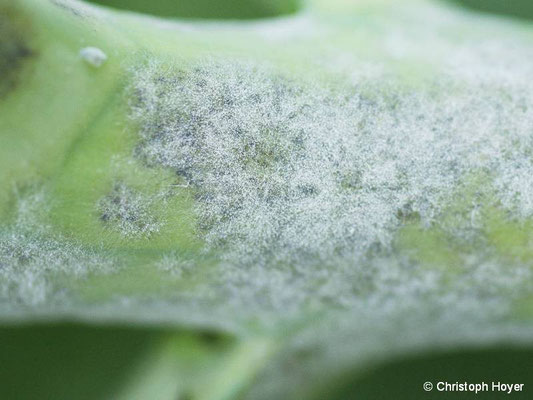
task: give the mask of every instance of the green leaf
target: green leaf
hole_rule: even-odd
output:
[[[2,398],[225,399],[422,398],[424,382],[499,380],[528,387],[532,340],[533,186],[532,117],[533,28],[531,24],[471,13],[447,2],[314,0],[302,7],[298,2],[230,1],[223,7],[216,1],[105,2],[113,8],[71,0],[0,0],[0,339],[2,364]]]

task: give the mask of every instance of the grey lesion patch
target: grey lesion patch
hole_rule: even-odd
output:
[[[150,210],[153,203],[153,199],[128,186],[122,182],[116,182],[113,187],[110,193],[99,200],[97,206],[100,220],[108,227],[118,232],[125,237],[149,237],[160,231],[161,224],[153,215]]]
[[[35,57],[36,53],[30,46],[27,39],[29,28],[27,23],[21,20],[19,15],[10,7],[4,6],[0,8],[0,99],[15,88],[20,81],[23,68],[31,58]]]

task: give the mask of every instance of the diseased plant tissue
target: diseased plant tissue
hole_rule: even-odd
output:
[[[71,199],[61,179],[26,179],[31,185],[22,182],[0,232],[0,311],[74,309],[127,314],[131,320],[172,323],[186,327],[191,323],[233,334],[275,336],[287,328],[283,350],[272,357],[245,398],[255,399],[287,398],[296,388],[364,363],[395,352],[449,344],[484,344],[496,338],[519,339],[531,336],[531,329],[513,319],[518,301],[531,297],[533,244],[528,234],[533,226],[533,52],[525,40],[510,41],[507,36],[485,40],[481,24],[459,45],[451,34],[471,26],[472,20],[461,13],[440,16],[435,10],[416,6],[415,24],[373,17],[377,27],[390,21],[401,26],[379,27],[379,53],[369,65],[339,46],[317,50],[317,67],[326,76],[316,81],[275,64],[227,54],[170,60],[142,49],[118,67],[113,63],[120,54],[95,47],[77,48],[72,56],[95,81],[108,71],[119,70],[121,91],[115,91],[86,136],[81,134],[73,148],[108,154],[111,161],[94,174],[89,199]],[[120,292],[122,286],[101,302],[86,300],[70,283],[113,273],[153,278],[156,283]],[[296,23],[303,42],[315,27],[329,40],[327,26],[305,16]],[[109,119],[124,135],[92,142]],[[281,30],[283,34],[294,35],[289,21],[258,25],[257,31]],[[101,150],[128,142],[124,153]],[[404,74],[405,66],[431,72]],[[65,163],[77,175],[78,164],[68,159]],[[76,226],[79,211],[87,230]],[[179,34],[191,34],[184,22]],[[112,115],[113,106],[124,114]]]
[[[224,248],[223,262],[216,272],[233,292],[231,301],[242,296],[259,297],[261,301],[284,310],[301,302],[323,302],[350,307],[368,299],[369,290],[379,297],[401,288],[402,296],[422,290],[429,294],[438,284],[437,271],[428,272],[402,257],[403,252],[392,245],[398,230],[407,223],[419,224],[428,230],[442,229],[450,242],[470,241],[472,249],[464,254],[457,280],[472,279],[480,281],[462,294],[476,300],[476,290],[487,291],[487,285],[505,285],[527,272],[518,264],[511,268],[485,242],[478,209],[489,206],[503,206],[515,219],[530,215],[528,195],[532,189],[524,181],[521,186],[505,178],[533,169],[525,151],[531,141],[528,126],[520,123],[527,115],[523,103],[532,101],[524,87],[473,84],[462,88],[457,78],[446,76],[426,92],[402,92],[401,88],[381,83],[364,82],[342,93],[302,85],[277,75],[274,71],[247,64],[211,61],[183,70],[170,71],[152,62],[135,71],[131,117],[140,127],[141,141],[134,155],[148,165],[170,168],[195,188],[200,226],[210,248]],[[487,182],[461,211],[467,217],[446,224],[448,208],[459,201],[456,194],[477,180]],[[396,258],[398,274],[382,257]],[[419,278],[426,282],[417,286]]]

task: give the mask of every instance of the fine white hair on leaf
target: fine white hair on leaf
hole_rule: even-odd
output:
[[[313,46],[309,54],[282,52],[274,57],[294,71],[303,63],[314,66],[297,81],[264,64],[265,56],[255,64],[224,58],[172,65],[149,54],[149,62],[134,68],[130,83],[131,119],[138,128],[139,140],[133,156],[109,175],[143,178],[148,171],[161,191],[119,184],[96,206],[105,225],[136,243],[150,235],[174,209],[196,220],[207,251],[199,257],[196,247],[165,241],[171,248],[164,250],[157,243],[141,257],[131,257],[118,249],[114,257],[134,268],[123,270],[125,282],[100,286],[102,292],[129,285],[140,276],[160,282],[150,294],[137,285],[125,296],[120,288],[101,309],[125,320],[159,320],[185,326],[207,326],[246,334],[282,334],[291,342],[271,358],[246,399],[304,398],[297,390],[329,384],[352,370],[416,351],[441,349],[443,343],[459,348],[472,344],[531,343],[531,327],[520,317],[533,292],[530,244],[526,239],[533,215],[533,80],[533,49],[530,38],[508,24],[437,7],[427,2],[414,2],[387,12],[368,15],[370,22],[356,32],[349,18],[321,22],[309,14],[320,31],[320,44],[302,37],[301,45]],[[57,273],[80,278],[91,272],[103,273],[114,261],[50,230],[43,221],[62,227],[53,211],[45,220],[35,217],[54,197],[18,197],[19,212],[13,226],[0,231],[0,306],[39,305],[59,298]],[[169,201],[165,212],[157,214],[165,204],[151,202],[174,197],[178,191],[196,196],[194,211]],[[332,88],[324,80],[311,84],[302,80],[320,75],[334,77]],[[135,262],[146,262],[146,273],[135,272]],[[102,304],[89,304],[91,318]],[[501,215],[516,221],[507,226]]]
[[[104,64],[108,57],[100,48],[94,47],[88,46],[90,47],[85,47],[81,49],[79,53],[81,58],[86,62],[93,67],[99,68]]]
[[[111,261],[104,258],[74,242],[60,237],[52,237],[48,235],[37,235],[31,232],[24,232],[19,229],[0,231],[0,303],[7,300],[12,304],[38,305],[50,300],[59,289],[54,282],[57,277],[63,275],[78,278],[82,278],[91,272],[111,270]]]
[[[15,305],[38,306],[55,300],[66,289],[57,286],[56,281],[58,277],[65,276],[78,279],[94,272],[108,273],[114,269],[112,258],[101,256],[94,250],[86,248],[75,241],[51,232],[49,227],[39,222],[39,216],[47,211],[48,199],[44,190],[33,189],[18,198],[18,207],[14,224],[0,228],[0,305],[8,304]]]
[[[110,193],[101,198],[98,202],[97,206],[100,216],[100,220],[107,226],[117,231],[122,235],[126,237],[149,237],[159,231],[161,225],[152,214],[150,210],[153,200],[148,196],[144,195],[122,182],[116,182],[113,187]]]
[[[442,230],[453,241],[472,240],[472,250],[458,256],[465,281],[477,274],[482,277],[471,284],[482,290],[484,278],[497,293],[507,271],[495,266],[490,274],[485,265],[501,265],[497,254],[479,250],[479,207],[499,202],[516,218],[533,215],[526,200],[532,189],[523,179],[533,168],[525,152],[529,129],[520,101],[533,105],[533,96],[525,88],[470,83],[468,87],[452,76],[441,76],[426,90],[411,91],[387,82],[363,82],[343,92],[292,81],[269,68],[248,63],[210,60],[182,69],[151,62],[133,70],[131,117],[139,128],[140,141],[133,155],[149,166],[170,168],[194,187],[198,223],[209,248],[223,255],[214,278],[227,305],[250,310],[277,310],[296,315],[303,305],[328,305],[356,310],[369,302],[383,306],[391,295],[407,307],[423,292],[429,295],[446,279],[443,272],[425,272],[419,264],[401,260],[401,268],[392,268],[395,258],[403,260],[404,254],[391,247],[398,230],[407,222]],[[441,219],[472,177],[483,177],[487,182],[482,194],[462,206],[461,217],[447,222]],[[449,298],[484,308],[482,302],[473,298],[472,292],[453,292]],[[516,184],[504,177],[522,170]],[[519,264],[511,275],[527,276]],[[212,285],[202,293],[214,293]],[[493,296],[497,304],[503,298]]]
[[[164,255],[156,264],[159,269],[176,277],[182,277],[193,271],[196,266],[197,262],[193,257],[181,254],[174,251],[169,254]]]
[[[153,64],[135,71],[135,94],[132,117],[141,127],[141,142],[135,154],[147,164],[167,166],[196,186],[200,222],[209,243],[215,246],[225,244],[243,260],[262,262],[266,260],[292,261],[307,256],[321,261],[341,252],[365,254],[373,245],[387,246],[406,214],[419,216],[427,227],[444,207],[445,201],[467,174],[494,171],[493,179],[498,183],[511,171],[529,171],[531,164],[514,143],[528,128],[513,121],[523,116],[505,96],[495,96],[499,90],[480,89],[472,94],[464,92],[452,81],[448,83],[450,95],[440,93],[435,100],[432,93],[402,93],[400,88],[372,86],[373,96],[367,95],[369,88],[356,88],[341,94],[322,89],[302,87],[266,69],[247,64],[208,62],[185,71],[171,72]],[[498,190],[501,200],[519,215],[531,213],[526,199],[513,207],[506,197],[531,188],[517,177],[522,186],[508,182],[506,190]],[[498,157],[505,150],[518,159]],[[522,129],[510,135],[506,134],[511,127]]]

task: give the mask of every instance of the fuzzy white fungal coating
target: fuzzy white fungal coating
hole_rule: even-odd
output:
[[[224,304],[246,314],[296,315],[305,307],[332,306],[348,310],[379,309],[399,302],[408,308],[427,296],[440,304],[433,292],[446,281],[458,283],[447,285],[447,299],[471,310],[486,310],[494,315],[510,304],[509,288],[527,287],[528,268],[517,262],[509,269],[497,253],[484,250],[483,222],[478,214],[481,208],[502,204],[514,219],[531,215],[526,199],[531,190],[524,176],[533,169],[521,143],[530,133],[522,103],[533,106],[533,92],[525,88],[471,83],[465,88],[462,79],[448,75],[440,77],[427,91],[409,91],[393,84],[365,82],[343,93],[290,81],[268,68],[236,62],[208,61],[185,70],[164,68],[153,62],[134,71],[132,118],[140,128],[141,141],[134,154],[147,165],[168,167],[183,177],[196,189],[198,219],[209,248],[223,253],[223,260],[214,270],[213,283],[197,296],[224,297]],[[416,263],[392,245],[398,231],[407,222],[442,231],[449,238],[441,246],[467,242],[472,249],[457,255],[458,273],[452,280],[446,271],[434,271]],[[472,200],[461,200],[475,179],[485,181]],[[518,185],[505,179],[508,174],[522,170]],[[460,210],[448,210],[459,202]]]
[[[82,278],[93,272],[107,273],[113,270],[113,259],[105,258],[75,242],[56,234],[51,233],[47,227],[39,224],[36,215],[46,209],[46,198],[43,191],[36,191],[19,199],[17,217],[13,226],[3,228],[0,232],[0,305],[9,304],[14,305],[37,306],[56,300],[65,294],[65,288],[57,287],[56,280],[61,277]]]
[[[116,182],[113,187],[110,193],[99,200],[97,207],[100,214],[100,219],[109,227],[116,230],[122,235],[126,237],[149,237],[160,230],[161,225],[150,212],[150,207],[154,200],[129,187],[122,182]]]
[[[516,178],[516,184],[506,178],[509,173],[533,171],[530,158],[524,152],[530,145],[516,141],[529,140],[529,125],[520,123],[526,116],[523,108],[515,104],[516,99],[533,103],[533,97],[525,90],[515,91],[497,87],[462,90],[457,82],[448,81],[433,89],[436,93],[402,93],[400,88],[370,85],[340,94],[314,88],[303,88],[276,76],[274,72],[242,64],[222,64],[212,62],[184,72],[166,74],[153,64],[136,72],[135,81],[138,102],[134,104],[133,118],[141,125],[142,142],[135,154],[148,164],[169,167],[198,187],[198,211],[208,242],[214,245],[227,244],[242,262],[301,261],[307,256],[320,262],[342,253],[363,255],[374,246],[389,246],[396,229],[406,217],[420,217],[423,225],[430,226],[446,205],[446,201],[468,174],[488,174],[496,183],[497,196],[515,216],[531,216],[528,193],[532,192],[527,180]],[[509,197],[522,199],[521,204],[511,204]]]
[[[180,186],[194,194],[199,231],[206,242],[206,259],[172,249],[153,262],[158,272],[183,282],[168,299],[124,296],[107,306],[116,315],[128,310],[130,317],[196,324],[247,333],[250,322],[279,333],[279,321],[308,322],[263,373],[247,398],[290,398],[293,390],[347,371],[355,365],[406,351],[469,343],[479,345],[500,338],[519,340],[525,331],[509,318],[517,302],[533,294],[530,258],[517,256],[488,225],[486,216],[496,209],[515,222],[533,218],[533,47],[519,35],[519,29],[416,1],[369,18],[359,29],[349,17],[322,21],[309,16],[313,44],[318,31],[316,68],[343,78],[342,90],[290,80],[269,67],[230,60],[207,61],[182,69],[153,60],[133,70],[130,91],[132,121],[138,126],[140,138],[133,157],[148,166],[173,170],[185,183]],[[0,234],[0,300],[38,305],[49,295],[48,276],[58,271],[83,276],[88,271],[98,271],[99,258],[65,239],[27,231],[31,217],[20,216],[14,230]],[[172,194],[148,197],[120,183],[96,204],[105,225],[128,238],[150,238],[165,221],[157,221],[150,211],[152,203]],[[405,70],[417,68],[409,77],[419,79],[411,89],[397,84],[389,74],[405,77]],[[102,53],[85,49],[81,57],[94,66],[102,65]],[[518,243],[517,248],[526,253],[531,243]],[[409,238],[409,227],[418,232]]]

